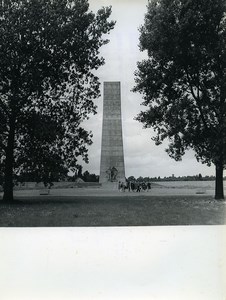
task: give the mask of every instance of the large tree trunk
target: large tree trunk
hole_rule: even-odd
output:
[[[216,164],[216,173],[215,190],[215,199],[218,200],[222,200],[224,199],[224,195],[223,178],[223,160],[222,160],[217,163]]]
[[[6,151],[5,169],[4,176],[4,190],[3,201],[4,201],[8,202],[13,201],[13,175],[14,155],[14,148],[15,128],[15,120],[11,120],[10,125],[10,129],[8,137],[8,141]]]

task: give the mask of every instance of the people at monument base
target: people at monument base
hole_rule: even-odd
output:
[[[125,192],[125,187],[126,187],[124,182],[119,181],[118,186],[118,190],[121,192]]]
[[[128,192],[132,191],[133,192],[142,192],[140,191],[149,192],[147,191],[151,190],[151,182],[146,182],[132,181],[126,180],[126,182],[123,182],[119,181],[118,184],[118,190],[122,192],[125,192],[125,190],[128,190]]]
[[[131,191],[134,192],[135,188],[135,184],[132,180],[131,185]]]
[[[131,182],[127,180],[126,183],[126,187],[130,193],[131,189]]]
[[[142,182],[141,186],[144,191],[146,191],[147,187],[146,183],[144,182]]]
[[[137,187],[136,192],[140,192],[141,190],[141,185],[139,181],[137,184]]]
[[[147,187],[148,190],[152,189],[151,188],[151,182],[148,182]]]
[[[119,181],[118,184],[118,189],[120,192],[121,188],[121,181]]]

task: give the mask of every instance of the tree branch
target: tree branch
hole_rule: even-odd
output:
[[[0,146],[5,152],[6,150],[6,144],[5,146],[1,140],[0,142]]]
[[[193,86],[192,85],[190,76],[186,68],[185,67],[185,71],[188,81],[191,93],[193,97],[196,102],[196,105],[200,113],[201,118],[205,127],[206,127],[207,130],[208,128],[208,126],[204,117],[204,115],[202,109],[202,108],[199,102],[200,102],[199,91],[199,87],[197,87],[198,93],[197,97],[194,92]]]

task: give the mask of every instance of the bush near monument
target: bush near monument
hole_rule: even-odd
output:
[[[111,14],[111,7],[102,8],[95,14],[89,11],[89,5],[87,0],[11,0],[1,1],[0,12],[0,177],[3,181],[4,187],[4,201],[13,201],[13,181],[15,175],[34,173],[37,178],[47,183],[52,181],[55,174],[77,169],[77,157],[81,156],[87,163],[87,145],[91,145],[91,133],[81,127],[81,122],[92,113],[96,114],[96,107],[92,101],[100,95],[99,86],[99,80],[92,72],[104,64],[104,58],[98,56],[100,47],[108,43],[108,39],[103,36],[113,29],[115,22],[107,20]]]
[[[148,3],[144,24],[140,29],[140,50],[148,52],[148,59],[138,63],[138,69],[135,74],[136,85],[133,90],[142,94],[144,100],[143,105],[147,107],[147,111],[143,111],[136,117],[147,128],[152,127],[157,134],[153,139],[158,146],[165,138],[169,139],[168,155],[176,160],[180,160],[187,149],[193,149],[196,153],[197,160],[208,165],[214,164],[216,168],[216,180],[215,199],[224,199],[223,184],[223,171],[226,161],[226,52],[225,46],[226,42],[226,4],[225,0],[155,0]]]

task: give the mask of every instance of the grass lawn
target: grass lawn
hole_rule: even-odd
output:
[[[90,226],[148,226],[171,225],[220,225],[225,224],[225,201],[214,201],[212,197],[206,195],[192,196],[188,195],[184,196],[165,196],[139,195],[136,197],[128,195],[113,197],[115,196],[70,196],[66,197],[54,196],[25,197],[17,198],[18,203],[6,204],[0,200],[0,227],[33,227]]]

